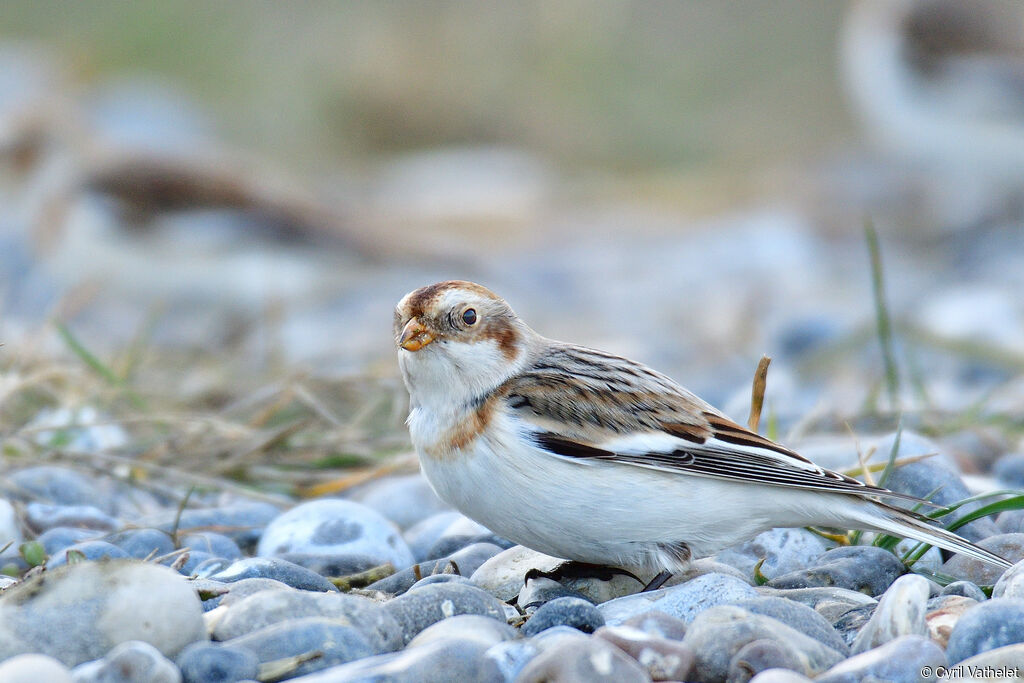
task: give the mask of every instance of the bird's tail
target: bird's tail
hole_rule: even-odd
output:
[[[880,531],[928,543],[952,552],[959,553],[1004,568],[1010,568],[1013,563],[953,533],[935,525],[904,510],[881,503],[875,502],[869,516],[862,520]]]

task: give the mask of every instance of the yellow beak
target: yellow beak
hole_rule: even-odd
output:
[[[414,352],[419,350],[434,341],[434,337],[420,322],[417,318],[412,318],[405,326],[398,341],[398,345],[403,349]]]

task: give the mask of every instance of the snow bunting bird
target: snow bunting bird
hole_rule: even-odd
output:
[[[549,555],[585,563],[673,571],[683,569],[691,558],[707,556],[773,527],[816,525],[873,530],[909,537],[1002,566],[1011,566],[1003,559],[884,501],[891,499],[915,499],[823,469],[794,452],[740,426],[666,376],[639,363],[612,354],[544,338],[528,327],[500,297],[476,283],[450,280],[412,291],[396,305],[394,327],[400,367],[412,401],[408,424],[424,473],[439,496],[463,513],[503,537]]]

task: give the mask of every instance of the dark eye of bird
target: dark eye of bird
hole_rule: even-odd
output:
[[[463,312],[462,317],[464,323],[470,326],[475,324],[477,320],[477,314],[474,308],[468,308]]]

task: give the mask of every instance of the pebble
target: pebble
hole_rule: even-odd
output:
[[[691,561],[686,568],[674,574],[662,587],[670,587],[691,581],[693,579],[706,574],[720,574],[734,577],[748,584],[753,585],[753,574],[748,574],[731,565],[723,563],[709,557]],[[636,592],[637,584],[634,580],[629,590],[625,594],[631,594]],[[622,595],[616,595],[612,597],[619,597]]]
[[[55,527],[44,532],[38,536],[36,540],[41,544],[49,556],[53,556],[66,548],[85,540],[97,537],[97,532],[93,530],[81,529],[65,527]]]
[[[242,552],[237,543],[227,535],[211,532],[201,532],[184,535],[179,542],[180,547],[208,553],[213,556],[230,559],[237,559],[242,557]]]
[[[379,479],[354,494],[352,499],[375,510],[404,530],[438,513],[451,510],[450,506],[439,499],[421,473],[401,476],[395,476]]]
[[[121,525],[120,521],[93,505],[55,505],[32,501],[25,506],[25,521],[35,532],[42,532],[57,527],[66,527],[84,529],[92,529],[106,531],[113,530]],[[2,528],[3,523],[0,519],[0,541],[3,535]]]
[[[597,638],[572,639],[560,647],[544,650],[527,664],[516,679],[516,683],[543,683],[557,680],[561,683],[588,683],[592,681],[614,681],[622,683],[645,682],[650,680],[645,669],[621,650],[605,640]]]
[[[504,683],[515,681],[527,663],[539,654],[539,650],[532,641],[522,640],[502,642],[492,646],[484,653],[484,657],[494,662],[503,678]]]
[[[952,557],[944,563],[941,569],[942,573],[963,580],[967,580],[979,585],[993,585],[1001,576],[1005,570],[997,566],[959,554]],[[1012,533],[1008,534],[997,534],[978,541],[978,545],[997,554],[1014,563],[1024,560],[1024,533]]]
[[[1024,642],[1024,600],[1012,598],[994,598],[968,609],[959,619],[950,634],[946,654],[953,664],[986,651],[1005,646]]]
[[[561,625],[569,626],[585,633],[592,633],[605,624],[604,615],[591,603],[584,599],[576,597],[560,597],[546,603],[539,608],[521,628],[523,635],[529,637],[535,635],[548,628]]]
[[[862,629],[866,627],[876,609],[876,605],[866,605],[854,608],[839,616],[833,623],[834,629],[839,633],[846,643],[851,647]]]
[[[603,603],[598,607],[609,625],[618,625],[636,615],[653,610],[662,611],[689,624],[702,611],[711,607],[735,602],[756,597],[757,593],[752,587],[735,577],[718,574],[705,574],[682,585],[622,597]]]
[[[493,618],[505,622],[505,611],[501,602],[486,592],[474,586],[451,583],[441,583],[424,586],[383,603],[383,611],[395,619],[399,626],[402,641],[407,644],[419,633],[427,627],[443,619],[462,614],[474,614]]]
[[[0,597],[0,659],[26,652],[49,654],[70,666],[100,658],[118,644],[131,640],[144,640],[167,656],[173,656],[190,643],[207,638],[199,598],[185,579],[166,567],[134,561],[109,561],[104,563],[85,562],[45,572],[8,589]]]
[[[877,600],[860,592],[842,588],[820,587],[789,589],[779,589],[763,586],[757,588],[758,593],[765,596],[780,597],[795,601],[810,607],[823,616],[828,622],[833,623],[845,613],[858,607],[873,606],[877,604]]]
[[[63,663],[52,657],[34,653],[27,653],[14,656],[0,662],[0,681],[7,683],[73,683],[71,672]]]
[[[763,559],[760,569],[761,574],[769,579],[807,567],[818,557],[827,550],[824,539],[802,528],[781,528],[767,531],[746,542],[719,552],[713,557],[716,561],[736,567],[748,580],[754,578],[754,567]]]
[[[1007,570],[1003,573],[993,587],[992,597],[1024,598],[1024,560],[1017,562],[1014,566]]]
[[[909,574],[898,578],[883,594],[869,621],[860,631],[851,648],[851,654],[859,654],[878,647],[899,637],[907,635],[928,635],[928,628],[926,622],[926,606],[929,595],[929,583],[923,576]]]
[[[8,475],[9,481],[16,489],[21,489],[29,498],[52,504],[65,506],[94,505],[98,500],[106,502],[100,506],[105,513],[113,513],[113,496],[98,495],[97,481],[74,470],[50,465],[42,465],[19,470]]]
[[[542,605],[555,599],[563,597],[572,597],[585,599],[583,595],[574,591],[551,579],[540,577],[529,579],[516,598],[516,603],[527,615],[531,614]]]
[[[873,596],[880,595],[901,575],[906,571],[899,559],[889,551],[873,546],[848,546],[830,550],[820,556],[812,566],[783,575],[768,582],[768,586],[776,588],[839,587],[857,591]]]
[[[68,564],[68,553],[81,553],[85,560],[97,560],[107,558],[121,559],[129,558],[129,554],[119,547],[105,541],[89,540],[74,544],[64,549],[53,556],[47,561],[47,568],[52,569]]]
[[[227,558],[211,557],[207,557],[191,567],[189,576],[194,575],[201,578],[207,578],[224,570],[231,566],[234,561]]]
[[[962,661],[959,668],[954,669],[955,673],[948,676],[949,683],[992,683],[999,681],[1008,683],[1019,682],[1024,676],[1024,644],[1016,644],[993,649]],[[977,672],[982,675],[970,675]],[[1005,674],[1000,676],[997,672]]]
[[[752,683],[812,683],[812,679],[792,671],[785,669],[776,668],[763,671],[759,673],[752,679]]]
[[[661,611],[653,610],[627,619],[622,625],[638,629],[648,634],[671,640],[682,640],[686,631],[686,623]]]
[[[828,621],[813,609],[796,601],[778,597],[760,596],[756,598],[737,602],[736,606],[755,614],[771,617],[837,651],[844,654],[848,652],[848,645]]]
[[[269,523],[280,515],[280,510],[272,504],[260,502],[244,502],[213,508],[183,510],[178,520],[176,528],[178,532],[193,531],[214,531],[229,537],[244,550],[252,549],[260,539]],[[163,514],[146,523],[167,532],[175,529],[175,515]]]
[[[408,590],[423,577],[442,574],[470,576],[485,562],[503,550],[499,547],[488,543],[480,543],[463,548],[444,558],[419,563],[373,583],[366,588],[393,594],[402,594]]]
[[[1024,532],[1024,510],[1009,510],[1001,513],[996,520],[996,524],[999,531],[1003,533],[1019,533]]]
[[[366,658],[314,674],[293,679],[293,683],[365,683],[371,681],[385,681],[389,683],[422,683],[430,681],[470,681],[482,683],[501,683],[505,680],[496,660],[485,655],[488,649],[473,639],[445,639],[393,653]]]
[[[854,656],[836,665],[815,679],[815,683],[862,683],[866,681],[885,681],[889,683],[923,683],[937,681],[936,668],[943,667],[947,664],[946,656],[938,646],[922,636],[908,635],[893,640],[882,646]],[[932,675],[922,676],[922,672],[927,667]]]
[[[1024,489],[1024,454],[1018,453],[1011,453],[1003,456],[997,460],[992,469],[992,473],[1004,488]]]
[[[168,533],[155,529],[136,529],[118,533],[108,537],[108,541],[124,550],[129,556],[141,559],[162,556],[175,551],[175,546],[173,540]]]
[[[336,587],[325,577],[298,565],[276,557],[251,557],[234,561],[229,566],[206,577],[211,579],[228,583],[249,578],[268,578],[277,580],[294,588],[313,591],[337,591]]]
[[[757,640],[769,640],[778,642],[798,653],[798,658],[807,669],[802,672],[810,675],[819,673],[845,659],[843,654],[800,632],[772,618],[730,605],[722,605],[705,610],[693,619],[682,642],[696,654],[694,670],[695,679],[706,681],[726,681],[733,657],[746,645]]]
[[[928,635],[932,641],[944,648],[948,647],[948,641],[953,629],[963,614],[976,605],[979,601],[968,597],[952,595],[943,597],[934,601],[929,601],[928,610],[925,619],[928,630]]]
[[[694,662],[695,655],[689,648],[676,640],[649,634],[637,628],[623,625],[611,627],[604,626],[595,631],[595,638],[606,640],[624,652],[646,669],[649,676],[655,681],[679,681],[686,680]]]
[[[299,657],[315,653],[321,654],[300,664],[288,676],[299,676],[327,669],[378,654],[380,650],[371,643],[363,631],[353,625],[346,625],[335,619],[315,616],[293,618],[266,626],[225,642],[223,646],[231,648],[242,648],[255,654],[261,665],[286,658]]]
[[[484,544],[496,546],[499,551],[513,547],[515,544],[492,533],[488,532],[483,534],[467,535],[447,535],[440,538],[426,553],[426,559],[434,559],[446,557],[457,551],[475,544]]]
[[[331,554],[295,553],[289,552],[275,556],[326,577],[339,577],[359,573],[380,565],[378,558],[365,555],[353,554]]]
[[[230,583],[224,583],[207,579],[202,580],[208,585],[224,590],[219,603],[225,606],[230,606],[239,602],[250,596],[263,591],[280,590],[293,590],[290,586],[277,580],[266,578],[249,578]],[[193,585],[198,584],[200,580],[193,580]]]
[[[490,617],[472,614],[461,614],[437,622],[423,630],[410,641],[408,647],[418,647],[436,641],[450,638],[457,639],[476,640],[489,647],[502,642],[514,640],[520,637],[519,631],[507,624]]]
[[[295,618],[314,617],[329,618],[342,625],[352,626],[361,630],[375,650],[375,654],[393,651],[403,644],[400,625],[381,604],[360,596],[334,593],[323,593],[307,591],[271,589],[261,590],[227,606],[227,612],[215,625],[212,630],[213,639],[224,641],[235,639],[259,629]]]
[[[745,683],[761,672],[778,668],[796,671],[804,669],[800,653],[786,643],[775,640],[759,639],[746,644],[733,656],[729,664],[726,679],[729,683]]]
[[[10,543],[13,548],[23,542],[23,538],[16,514],[14,508],[10,502],[4,499],[0,499],[0,549]]]
[[[430,558],[428,553],[443,539],[453,537],[474,537],[489,534],[488,530],[484,527],[455,511],[437,513],[420,521],[409,528],[402,535],[417,561],[422,561]]]
[[[294,552],[324,555],[343,555],[354,554],[372,557],[377,564],[391,563],[398,571],[414,564],[413,556],[395,525],[375,510],[354,501],[338,499],[320,499],[301,504],[282,514],[270,522],[259,541],[257,554],[264,557]]]
[[[985,601],[987,597],[980,587],[969,581],[955,581],[942,588],[940,595],[950,595],[967,597],[980,602]],[[994,592],[998,589],[999,581],[993,591],[993,597],[1002,597]],[[1006,571],[1000,581],[1007,577],[1011,570]],[[1024,589],[1021,595],[1015,596],[1008,595],[1004,597],[1024,597]],[[1024,564],[1018,563],[1022,567],[1021,571],[1024,571]]]
[[[177,657],[176,663],[182,673],[183,683],[232,683],[248,679],[256,679],[259,671],[259,659],[252,651],[239,647],[229,647],[209,642],[197,642],[185,648]]]
[[[75,667],[72,673],[75,683],[180,683],[183,677],[177,666],[162,655],[158,650],[148,643],[140,641],[127,641],[116,646],[101,659],[85,663]]]

